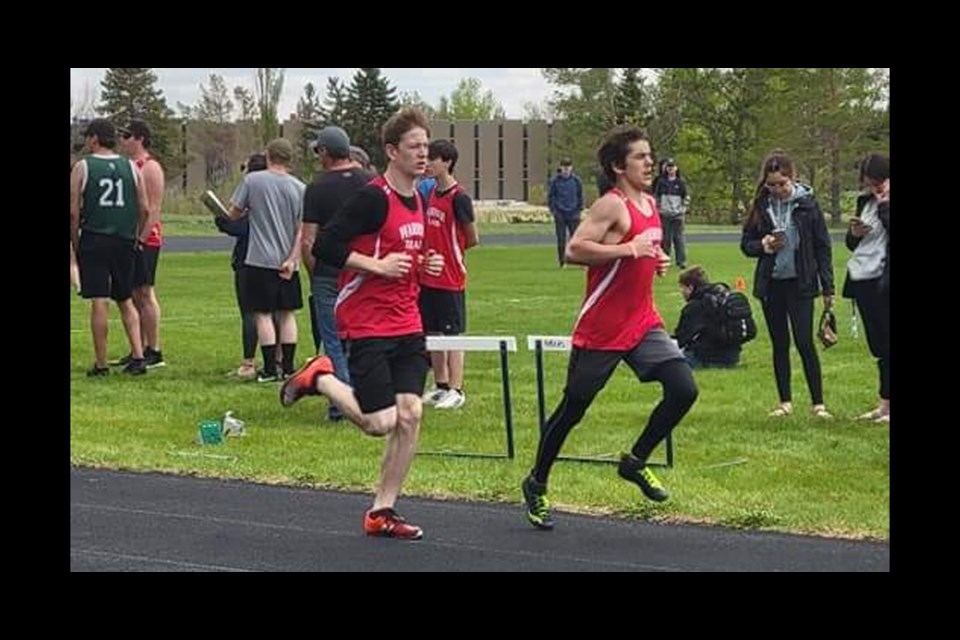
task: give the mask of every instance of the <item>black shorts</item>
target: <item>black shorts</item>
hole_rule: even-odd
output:
[[[137,253],[134,271],[134,287],[149,286],[154,286],[156,277],[156,273],[160,251],[160,247],[141,246],[141,249]]]
[[[81,293],[83,298],[111,298],[116,301],[124,301],[132,297],[135,255],[135,240],[91,232],[83,232],[80,237],[77,259],[81,281]]]
[[[453,291],[422,287],[420,294],[419,303],[424,331],[430,334],[458,335],[466,332],[465,291]]]
[[[572,348],[569,360],[565,393],[570,397],[589,404],[605,385],[621,360],[627,364],[641,382],[648,382],[656,379],[654,375],[656,368],[662,363],[673,360],[686,361],[678,346],[663,329],[653,329],[647,333],[639,344],[630,351],[606,351]]]
[[[361,410],[367,414],[386,409],[396,404],[395,394],[407,393],[419,396],[423,394],[429,362],[424,334],[409,335],[387,338],[363,338],[346,342],[350,380]]]
[[[281,278],[278,270],[251,266],[238,267],[239,288],[241,296],[240,303],[240,308],[245,311],[267,313],[280,310],[295,310],[303,307],[299,271],[295,272],[293,277],[289,281]]]

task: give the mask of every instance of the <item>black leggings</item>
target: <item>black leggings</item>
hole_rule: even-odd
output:
[[[792,400],[791,388],[790,339],[788,328],[792,330],[794,342],[801,358],[805,376],[813,405],[823,404],[822,376],[819,359],[814,345],[813,334],[814,299],[810,297],[800,297],[798,279],[780,280],[770,280],[767,297],[763,301],[762,305],[773,349],[774,369],[780,402],[788,402]]]
[[[657,366],[651,374],[652,379],[660,382],[663,388],[663,398],[651,413],[645,428],[632,448],[632,454],[644,462],[660,442],[664,440],[689,410],[697,398],[698,392],[690,366],[683,360],[669,360]],[[532,474],[537,482],[546,484],[551,469],[569,433],[582,419],[591,403],[603,385],[601,384],[585,394],[571,393],[569,389],[565,389],[561,403],[548,420],[540,440],[536,461]]]
[[[890,299],[888,293],[880,293],[878,285],[879,279],[852,282],[854,297],[862,319],[868,345],[872,355],[877,358],[880,382],[879,397],[885,400],[890,400],[889,389],[890,363],[889,353],[890,345]]]
[[[258,336],[253,312],[249,311],[244,311],[240,304],[241,297],[240,290],[239,271],[235,271],[235,291],[242,320],[242,334],[243,356],[244,360],[250,360],[255,357],[258,340]]]

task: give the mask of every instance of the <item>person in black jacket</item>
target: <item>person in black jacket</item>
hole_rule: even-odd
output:
[[[249,222],[247,217],[236,219],[217,216],[213,220],[220,231],[236,238],[234,249],[232,254],[231,265],[234,271],[235,290],[242,320],[242,332],[243,360],[236,372],[237,377],[245,380],[256,377],[255,357],[258,339],[253,312],[245,307],[241,294],[240,283],[248,246]],[[246,173],[267,169],[265,154],[254,152],[240,169]]]
[[[679,274],[679,286],[681,294],[687,303],[683,308],[674,336],[685,357],[693,368],[731,368],[738,364],[742,348],[740,344],[732,345],[727,344],[720,330],[717,308],[710,299],[710,294],[722,295],[725,289],[723,285],[710,283],[706,272],[697,264]]]
[[[741,249],[744,254],[757,259],[753,295],[761,301],[773,349],[774,368],[780,403],[770,416],[789,416],[793,411],[790,380],[789,329],[793,332],[794,341],[801,358],[812,402],[813,415],[822,418],[831,418],[824,405],[821,369],[813,338],[814,312],[814,298],[823,290],[824,308],[832,307],[834,291],[831,243],[824,216],[810,188],[795,182],[793,163],[783,150],[774,150],[764,160],[753,204],[742,231]]]
[[[856,204],[856,217],[852,218],[846,238],[846,245],[854,253],[847,263],[847,273],[842,296],[854,299],[862,319],[869,348],[878,363],[880,383],[878,407],[861,415],[858,419],[884,423],[890,420],[890,402],[889,387],[890,365],[889,353],[890,343],[889,251],[890,193],[889,160],[888,156],[872,153],[863,160],[860,167],[860,181],[863,191]]]

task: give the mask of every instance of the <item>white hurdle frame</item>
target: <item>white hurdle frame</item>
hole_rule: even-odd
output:
[[[509,381],[508,352],[518,352],[517,341],[514,336],[447,336],[427,335],[426,340],[427,351],[481,351],[488,352],[499,351],[500,355],[501,373],[506,435],[506,454],[497,454],[445,451],[420,451],[420,455],[442,455],[462,457],[503,458],[513,459],[515,455],[512,414],[512,406]]]
[[[538,416],[541,435],[546,428],[543,352],[547,351],[556,352],[569,352],[572,348],[572,338],[568,336],[527,335],[527,349],[534,352],[535,360]],[[616,456],[558,456],[558,460],[569,460],[583,462],[620,463]],[[666,458],[664,462],[648,462],[649,466],[668,467],[673,467],[674,450],[671,432],[665,440],[665,448]]]

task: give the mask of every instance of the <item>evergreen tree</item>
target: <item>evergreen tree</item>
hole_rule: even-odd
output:
[[[329,77],[321,112],[320,116],[320,120],[323,125],[334,125],[344,127],[347,117],[347,90],[342,81],[337,77]]]
[[[614,97],[615,120],[617,124],[631,124],[647,130],[652,113],[651,87],[647,85],[640,68],[625,68],[620,80],[616,86]]]
[[[304,93],[299,100],[297,106],[297,118],[300,124],[300,130],[295,146],[296,151],[295,172],[306,182],[310,181],[314,172],[314,159],[315,155],[310,144],[315,140],[322,118],[322,107],[320,98],[313,84],[308,82],[304,88]]]
[[[399,108],[395,87],[391,86],[387,78],[382,76],[379,68],[361,68],[354,76],[347,90],[345,127],[353,144],[363,147],[369,155],[373,164],[379,169],[383,169],[387,164],[381,141],[381,129],[384,124]]]
[[[155,86],[157,79],[151,68],[107,68],[104,78],[101,82],[101,105],[97,107],[97,112],[121,126],[125,124],[131,119],[142,119],[150,126],[152,133],[152,151],[164,164],[179,153],[177,131],[172,117],[174,113],[167,105],[162,91]]]

